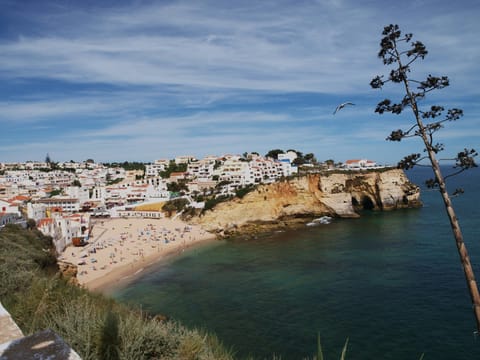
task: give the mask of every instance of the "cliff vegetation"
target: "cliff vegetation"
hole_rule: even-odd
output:
[[[159,316],[151,316],[138,309],[120,304],[99,294],[93,294],[73,284],[59,272],[51,239],[46,237],[36,230],[25,230],[17,226],[7,225],[0,233],[0,300],[26,336],[50,328],[63,338],[84,360],[99,359],[233,359],[232,353],[222,346],[215,336],[193,329],[188,329],[176,322]]]

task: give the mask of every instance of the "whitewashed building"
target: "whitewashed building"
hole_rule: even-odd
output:
[[[44,199],[34,200],[33,203],[45,205],[48,209],[53,209],[58,210],[64,212],[79,212],[80,208],[79,198],[62,197],[58,196],[60,197],[42,198]]]
[[[190,162],[187,167],[187,171],[189,175],[189,177],[193,178],[206,180],[207,179],[211,179],[214,173],[215,159],[203,159],[198,161]]]
[[[13,204],[10,202],[2,200],[0,200],[0,213],[3,213],[16,214],[17,216],[21,216],[18,206]]]
[[[243,186],[255,183],[254,182],[254,178],[250,170],[250,166],[249,162],[240,160],[240,157],[231,157],[223,162],[219,169],[219,181],[229,181],[234,186]]]
[[[89,189],[85,187],[69,186],[64,189],[65,194],[69,197],[71,198],[75,198],[79,200],[80,206],[84,203],[88,201],[89,201]]]
[[[160,173],[164,171],[165,171],[166,167],[165,164],[161,163],[155,163],[153,164],[149,164],[145,165],[145,175],[148,177],[156,177],[160,176]]]
[[[356,169],[369,168],[373,168],[377,166],[376,162],[372,161],[373,160],[361,159],[354,159],[352,160],[347,160],[345,163],[345,167],[348,169]]]
[[[286,153],[282,153],[278,154],[278,160],[281,161],[287,160],[291,163],[298,157],[296,152],[294,151],[287,151]]]
[[[53,213],[47,218],[42,218],[37,221],[37,227],[44,235],[51,236],[57,252],[59,254],[64,251],[67,246],[71,245],[74,238],[80,238],[87,239],[88,235],[90,218],[88,214],[75,214],[67,215],[59,213]]]
[[[24,223],[18,205],[14,204],[14,202],[8,201],[0,200],[0,228],[10,223]]]
[[[177,165],[180,164],[188,164],[188,163],[196,160],[197,159],[193,156],[189,155],[185,155],[183,156],[176,156],[174,160]]]

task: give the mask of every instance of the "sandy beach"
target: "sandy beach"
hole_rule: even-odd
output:
[[[69,246],[65,250],[60,259],[78,265],[78,272],[77,277],[79,284],[91,290],[101,291],[104,287],[110,287],[123,280],[137,275],[150,265],[173,254],[179,253],[195,244],[209,240],[214,240],[215,236],[194,225],[190,225],[180,220],[164,219],[157,219],[120,218],[116,219],[97,219],[94,224],[92,234],[87,245],[82,247]]]

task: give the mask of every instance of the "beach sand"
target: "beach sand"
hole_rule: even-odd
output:
[[[214,240],[215,236],[205,231],[201,227],[188,224],[180,220],[164,219],[156,219],[120,218],[116,219],[95,219],[92,234],[87,245],[82,247],[68,246],[59,259],[78,265],[77,279],[80,285],[94,291],[101,291],[106,288],[110,288],[126,279],[136,276],[147,267],[169,256],[180,253],[193,245],[210,240]]]

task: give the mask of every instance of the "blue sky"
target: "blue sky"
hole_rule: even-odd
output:
[[[393,164],[409,153],[422,151],[423,147],[416,137],[397,144],[385,141],[391,130],[410,127],[412,116],[376,115],[374,110],[377,103],[387,97],[399,99],[401,88],[388,86],[382,90],[372,90],[368,84],[373,76],[389,72],[377,56],[382,27],[393,22],[426,45],[430,53],[414,70],[420,79],[429,74],[450,76],[451,86],[428,97],[422,104],[463,108],[465,116],[438,133],[437,140],[447,147],[441,157],[449,157],[466,147],[479,149],[480,132],[480,25],[480,3],[476,0],[443,1],[425,0],[386,1],[382,0],[212,1],[42,1],[0,0],[0,161],[44,160],[48,152],[53,161],[84,160],[92,157],[95,161],[150,161],[182,155],[206,156],[253,151],[263,154],[272,149],[295,149],[305,153],[313,152],[319,160],[363,158]],[[344,100],[356,103],[333,115],[334,108]]]

